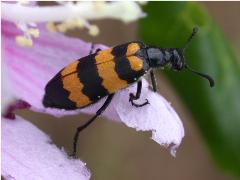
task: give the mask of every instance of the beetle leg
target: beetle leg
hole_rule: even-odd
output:
[[[89,55],[93,54],[94,47],[94,46],[93,42],[91,45],[91,49],[90,50]],[[96,50],[94,53],[96,53],[102,50],[99,48],[97,49]]]
[[[90,50],[89,55],[93,54],[94,46],[93,42],[91,45],[91,49]]]
[[[73,141],[73,153],[71,155],[72,157],[76,157],[77,148],[77,144],[79,136],[79,133],[86,128],[93,122],[94,122],[95,119],[103,113],[111,102],[113,98],[114,94],[110,94],[107,98],[106,100],[100,109],[98,109],[98,110],[94,116],[84,124],[83,125],[78,127],[75,133]]]
[[[138,80],[137,89],[136,95],[135,95],[132,93],[129,94],[129,103],[130,101],[132,105],[136,107],[141,107],[146,105],[150,103],[148,102],[147,98],[146,101],[142,104],[138,104],[134,103],[134,100],[138,100],[140,98],[142,87],[142,81],[140,80],[139,82]]]
[[[157,90],[157,88],[155,76],[153,70],[151,70],[150,73],[151,80],[153,89],[154,92],[158,91]]]
[[[94,52],[96,53],[102,50],[99,48]]]

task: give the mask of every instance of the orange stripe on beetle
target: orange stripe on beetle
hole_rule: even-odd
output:
[[[96,63],[97,64],[99,64],[110,61],[114,59],[114,56],[111,54],[112,48],[108,48],[110,49],[103,50],[98,52],[96,56],[95,55]]]
[[[62,77],[63,87],[63,88],[69,92],[69,96],[68,97],[72,102],[76,103],[77,108],[78,107],[82,107],[87,105],[91,103],[91,101],[87,96],[82,93],[82,90],[84,86],[80,81],[80,80],[78,77],[78,73],[74,73],[72,72],[76,72],[77,71],[78,61],[76,61],[64,69],[62,70],[61,75],[66,77]],[[66,75],[70,73],[72,73],[74,74],[71,74],[67,76]]]
[[[128,85],[127,81],[120,79],[116,71],[115,70],[115,62],[113,61],[109,61],[109,62],[101,64],[98,64],[97,67],[99,75],[103,80],[102,83],[102,85],[110,94],[117,91],[118,90],[127,87]]]
[[[136,56],[131,56],[127,57],[127,58],[130,64],[132,70],[137,71],[138,71],[142,69],[143,69],[143,60]]]
[[[64,76],[70,74],[74,72],[76,72],[77,66],[79,62],[80,61],[76,61],[66,67],[61,71],[61,75]]]
[[[134,55],[139,49],[140,51],[140,47],[139,44],[135,43],[130,43],[127,48],[126,56]]]
[[[95,57],[98,73],[99,75],[102,79],[102,85],[110,94],[118,90],[128,86],[128,85],[127,81],[120,79],[115,69],[114,55],[112,53],[111,55],[112,48],[105,50],[99,52]]]

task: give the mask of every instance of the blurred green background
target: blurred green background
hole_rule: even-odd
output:
[[[104,180],[109,179],[119,180],[124,179],[184,179],[188,180],[217,179],[234,179],[240,177],[240,111],[240,63],[239,59],[240,39],[240,2],[198,2],[194,3],[188,2],[151,2],[143,7],[148,16],[137,23],[126,24],[112,20],[96,21],[102,31],[98,37],[92,38],[83,31],[74,31],[68,32],[69,35],[76,36],[88,41],[106,44],[110,46],[137,39],[145,42],[163,47],[182,47],[194,26],[198,26],[200,31],[188,48],[186,55],[188,63],[195,69],[212,75],[216,81],[216,87],[210,88],[206,81],[188,72],[177,73],[170,71],[160,72],[157,78],[159,91],[173,106],[180,116],[184,125],[186,135],[177,152],[177,157],[173,158],[168,151],[150,139],[150,133],[137,132],[133,129],[129,128],[124,125],[104,120],[100,118],[91,126],[81,134],[79,146],[79,157],[85,162],[92,173],[92,179]],[[48,134],[59,147],[64,147],[67,151],[71,151],[72,139],[76,127],[89,118],[89,116],[83,115],[68,117],[57,119],[47,115],[25,111],[18,111],[22,116],[31,121]]]

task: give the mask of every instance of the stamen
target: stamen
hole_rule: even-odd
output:
[[[39,31],[36,27],[36,23],[47,23],[47,29],[52,32],[65,32],[70,29],[79,28],[86,28],[91,36],[95,36],[99,34],[99,28],[95,25],[89,23],[90,20],[97,20],[105,18],[109,18],[116,19],[120,20],[126,23],[134,21],[147,15],[140,9],[139,3],[135,2],[114,2],[110,3],[104,2],[86,2],[82,1],[76,2],[57,2],[60,4],[56,6],[39,6],[36,4],[30,3],[24,0],[14,4],[6,3],[2,3],[2,18],[5,20],[10,21],[14,23],[23,31],[25,37],[16,37],[16,41],[22,45],[30,46],[32,43],[32,38],[35,38],[39,36]]]

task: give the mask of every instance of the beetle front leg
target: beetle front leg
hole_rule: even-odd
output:
[[[153,70],[151,70],[150,73],[151,80],[153,89],[154,92],[158,91],[157,90],[157,88],[155,76]]]
[[[135,100],[138,100],[140,98],[142,87],[142,81],[140,80],[139,82],[138,80],[137,89],[136,95],[135,95],[132,93],[129,94],[129,103],[130,101],[132,105],[136,107],[141,107],[146,105],[149,104],[148,99],[145,99],[147,100],[143,103],[141,104],[137,104],[133,101]]]

